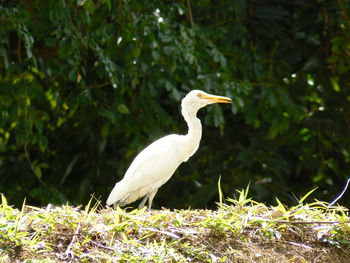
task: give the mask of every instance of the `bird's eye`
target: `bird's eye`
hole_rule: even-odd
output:
[[[203,95],[201,93],[197,93],[197,97],[201,98]]]

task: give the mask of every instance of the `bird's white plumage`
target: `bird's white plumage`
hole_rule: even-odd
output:
[[[200,142],[202,129],[200,121],[196,116],[197,111],[201,108],[209,104],[216,103],[230,103],[231,99],[224,97],[211,95],[199,90],[193,90],[185,96],[182,102],[182,113],[189,128],[187,135],[181,135],[173,134],[160,138],[148,146],[138,154],[126,172],[124,178],[115,185],[107,200],[107,205],[125,205],[145,196],[144,200],[141,202],[140,207],[142,207],[147,199],[149,208],[151,207],[153,198],[160,186],[167,182],[181,163],[187,161],[195,152],[198,148]]]

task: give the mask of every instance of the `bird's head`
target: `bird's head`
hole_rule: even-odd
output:
[[[192,111],[196,112],[201,108],[206,106],[210,104],[219,103],[231,103],[232,101],[230,98],[226,97],[209,94],[200,90],[191,90],[182,100],[182,109],[188,111]]]

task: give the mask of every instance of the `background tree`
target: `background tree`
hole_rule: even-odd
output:
[[[232,196],[234,189],[243,188],[251,181],[251,193],[256,200],[270,202],[277,196],[285,202],[294,202],[293,194],[298,196],[317,186],[316,198],[329,201],[338,193],[349,174],[349,106],[350,4],[346,1],[299,0],[293,1],[274,0],[198,1],[159,1],[63,0],[57,1],[24,0],[20,1],[2,1],[0,7],[0,192],[4,192],[12,203],[20,206],[25,196],[31,204],[62,203],[68,201],[75,204],[86,202],[92,193],[104,200],[116,181],[120,179],[137,152],[150,142],[166,133],[186,133],[186,126],[180,114],[179,103],[183,95],[195,88],[232,97],[235,102],[230,109],[215,106],[202,110],[200,116],[205,122],[202,144],[195,156],[178,170],[172,180],[161,189],[155,201],[155,206],[180,207],[199,207],[212,206],[217,199],[217,179],[222,174],[222,187],[226,196]]]

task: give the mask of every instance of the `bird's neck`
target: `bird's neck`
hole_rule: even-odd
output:
[[[198,147],[199,143],[201,139],[202,133],[202,126],[200,120],[196,117],[197,111],[191,111],[189,112],[183,112],[183,114],[184,118],[187,123],[188,127],[188,132],[185,136],[190,143],[191,147],[196,148],[194,149],[195,151]]]
[[[189,120],[184,119],[187,121],[188,129],[188,131],[187,136],[196,138],[199,140],[201,139],[202,133],[202,127],[201,122],[195,115]]]

